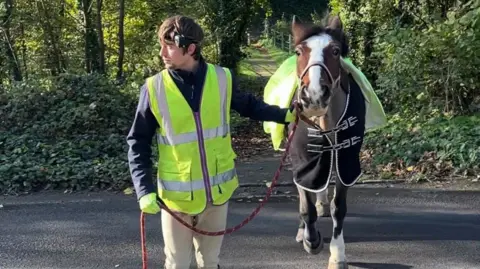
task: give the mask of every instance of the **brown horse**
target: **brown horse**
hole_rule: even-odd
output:
[[[297,242],[302,242],[307,253],[318,254],[323,247],[323,238],[316,226],[317,216],[331,216],[333,223],[333,230],[330,247],[329,269],[341,269],[348,268],[345,253],[345,245],[343,235],[343,224],[347,211],[347,189],[357,181],[361,174],[359,155],[365,131],[365,101],[360,88],[353,78],[342,66],[342,59],[348,56],[348,43],[339,17],[330,18],[325,26],[302,23],[294,16],[292,27],[297,61],[298,86],[294,98],[302,108],[301,119],[291,145],[290,156],[294,181],[299,191],[300,203],[300,225],[297,235]],[[329,213],[328,211],[327,190],[329,183],[335,177],[335,190]],[[291,131],[293,123],[288,127]]]

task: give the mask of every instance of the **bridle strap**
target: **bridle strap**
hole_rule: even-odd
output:
[[[315,61],[306,66],[304,70],[299,78],[300,78],[301,81],[311,67],[315,66],[319,66],[324,69],[327,73],[331,82],[333,83],[334,81],[333,77],[327,66],[322,62],[318,61]]]
[[[313,121],[308,118],[304,115],[302,114],[300,108],[297,106],[295,106],[296,111],[297,109],[297,114],[301,120],[312,127],[313,127],[320,130],[321,128],[320,126]]]
[[[298,83],[299,83],[297,91],[297,102],[300,102],[300,95],[303,88],[302,86],[303,84],[302,80],[303,78],[307,73],[310,68],[314,66],[319,66],[324,69],[329,77],[329,78],[332,83],[332,91],[337,88],[338,88],[340,82],[341,76],[340,74],[336,80],[335,81],[330,71],[326,65],[323,62],[315,61],[306,66],[303,72],[302,73],[299,77]],[[321,130],[321,127],[301,113],[299,106],[294,106],[296,107],[299,118],[307,124],[317,129]]]

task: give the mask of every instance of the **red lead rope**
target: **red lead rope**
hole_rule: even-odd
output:
[[[183,225],[193,231],[200,234],[208,236],[218,236],[228,234],[238,230],[244,226],[252,220],[259,212],[271,196],[273,189],[277,182],[289,151],[292,138],[296,130],[298,123],[299,118],[297,113],[292,130],[289,135],[287,142],[286,149],[282,157],[279,167],[276,172],[270,186],[267,190],[266,196],[263,200],[251,214],[243,221],[239,224],[233,227],[220,231],[213,232],[201,230],[194,227],[180,218],[180,217],[165,206],[160,204],[161,208],[169,213],[173,217]],[[145,221],[145,214],[141,212],[140,220],[142,252],[142,259],[143,269],[147,269],[147,253],[146,244]]]

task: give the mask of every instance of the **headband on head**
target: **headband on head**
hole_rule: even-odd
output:
[[[181,48],[185,48],[189,46],[191,44],[195,44],[197,43],[193,40],[184,36],[185,35],[178,33],[176,30],[174,33],[174,41],[176,45],[177,46]]]

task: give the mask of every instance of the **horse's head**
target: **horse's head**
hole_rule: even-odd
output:
[[[348,52],[348,46],[340,18],[336,16],[329,19],[327,25],[315,25],[303,23],[296,17],[293,18],[292,31],[297,57],[297,74],[299,78],[299,88],[297,92],[297,100],[303,108],[303,112],[307,117],[316,116],[322,116],[326,114],[330,103],[331,98],[335,91],[340,89],[341,75],[341,68],[340,57],[345,57]]]

